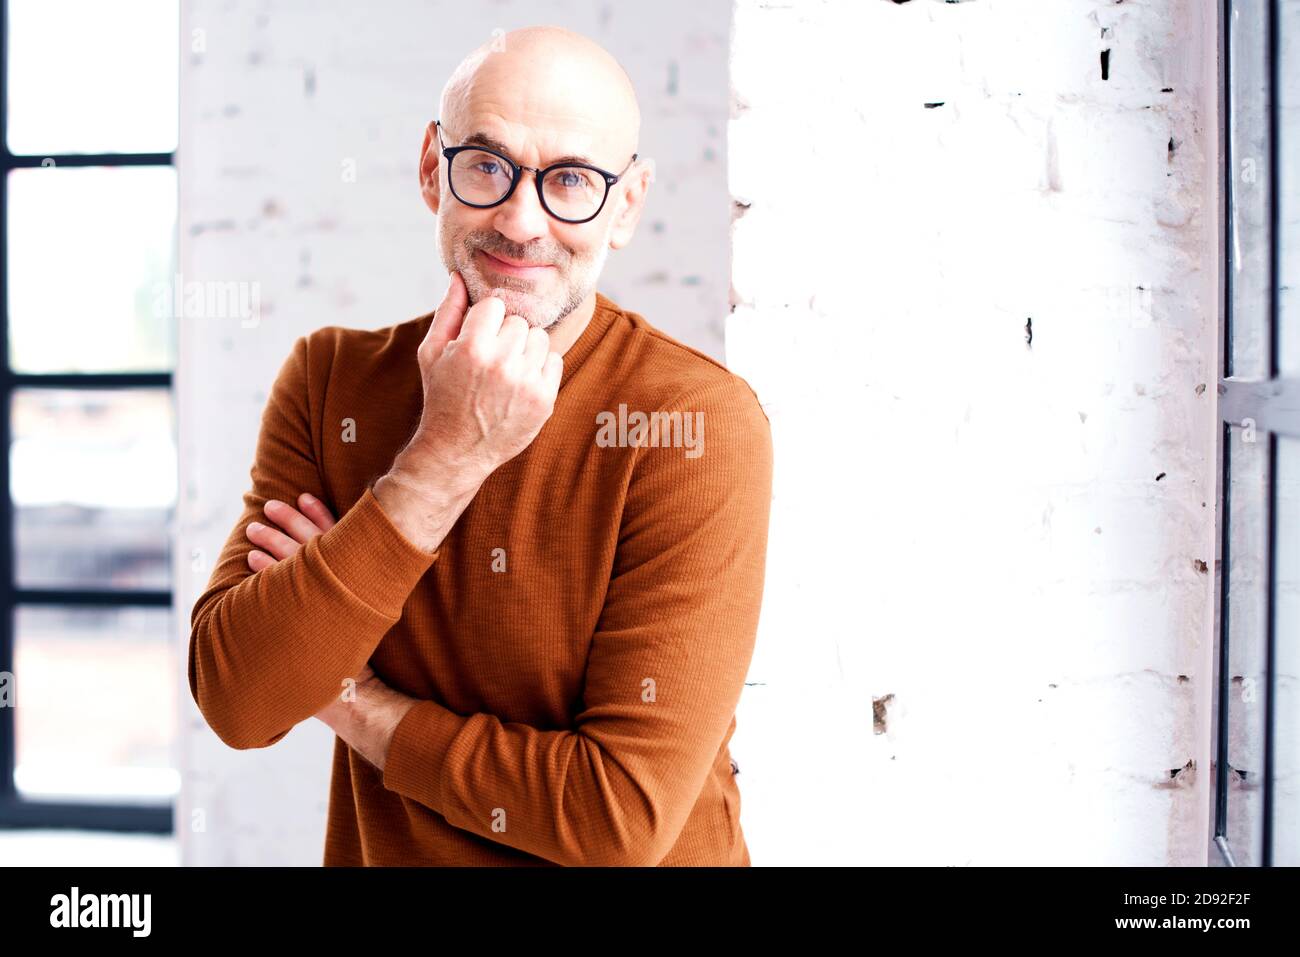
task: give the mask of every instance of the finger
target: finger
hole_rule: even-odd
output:
[[[563,371],[563,360],[561,354],[554,352],[549,352],[542,369],[542,375],[552,394],[557,394]]]
[[[538,371],[543,368],[550,345],[549,335],[546,330],[538,327],[528,329],[523,355],[525,368],[530,371]]]
[[[266,516],[295,541],[304,544],[322,532],[313,521],[291,506],[278,500],[268,500],[264,506]]]
[[[246,537],[255,544],[259,546],[277,561],[295,554],[301,545],[279,530],[273,527],[254,522],[249,525],[246,530]]]
[[[426,341],[433,346],[432,350],[435,356],[441,353],[442,347],[459,335],[468,305],[468,292],[460,272],[456,270],[450,273],[448,288],[435,312],[435,317],[426,335]]]
[[[503,298],[495,294],[501,290],[493,289],[491,295],[482,299],[468,309],[459,334],[456,338],[463,341],[480,337],[492,339],[498,335],[505,316],[506,307]]]
[[[299,507],[303,514],[315,524],[322,533],[329,530],[336,523],[334,517],[321,501],[308,493],[302,493],[299,498]]]
[[[263,552],[258,550],[253,550],[248,553],[247,562],[254,573],[277,563],[275,559]]]
[[[516,315],[505,316],[497,340],[498,355],[504,359],[510,359],[522,356],[529,332],[530,326],[523,317]]]

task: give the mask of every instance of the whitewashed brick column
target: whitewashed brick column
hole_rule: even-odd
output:
[[[736,210],[727,363],[756,386],[773,423],[777,461],[769,572],[759,646],[734,741],[746,828],[755,864],[1198,864],[1204,861],[1212,592],[1217,291],[1215,5],[1208,2],[841,0],[782,4],[738,0],[734,22],[729,170]]]

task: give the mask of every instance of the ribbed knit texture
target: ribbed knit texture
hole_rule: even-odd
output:
[[[754,643],[763,585],[772,477],[772,447],[768,419],[746,381],[598,293],[593,319],[568,351],[554,412],[530,446],[490,476],[434,555],[421,551],[398,530],[371,491],[420,421],[422,390],[416,353],[433,313],[372,332],[328,326],[298,339],[275,380],[263,416],[244,508],[190,617],[189,680],[194,700],[217,735],[234,749],[269,747],[324,708],[368,660],[382,681],[419,700],[396,728],[382,775],[336,736],[323,863],[333,865],[749,865],[729,742]],[[253,574],[245,530],[272,497],[295,506],[302,491],[318,495],[339,521],[292,556]],[[663,433],[655,443],[607,447],[598,442],[599,412],[618,416],[620,403],[631,413],[676,412],[704,424],[699,457]]]

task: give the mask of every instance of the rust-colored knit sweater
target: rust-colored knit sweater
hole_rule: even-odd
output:
[[[420,420],[422,390],[416,353],[433,313],[373,332],[328,326],[296,340],[266,404],[243,510],[191,615],[189,679],[194,700],[217,735],[234,749],[269,747],[325,707],[368,660],[381,681],[420,700],[397,726],[382,774],[336,736],[324,857],[325,865],[749,865],[740,822],[740,799],[728,746],[754,644],[763,584],[771,491],[772,449],[768,420],[747,382],[598,293],[593,319],[567,352],[554,413],[528,448],[491,474],[435,553],[420,550],[391,522],[371,490]],[[294,505],[303,491],[317,495],[338,519],[336,525],[275,565],[252,574],[245,531],[271,497]],[[636,413],[677,412],[693,432],[659,427],[636,446]]]

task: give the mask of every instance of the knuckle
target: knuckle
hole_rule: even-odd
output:
[[[490,364],[493,357],[492,350],[486,342],[480,337],[474,337],[465,344],[461,351],[465,361],[474,366],[479,367]]]

